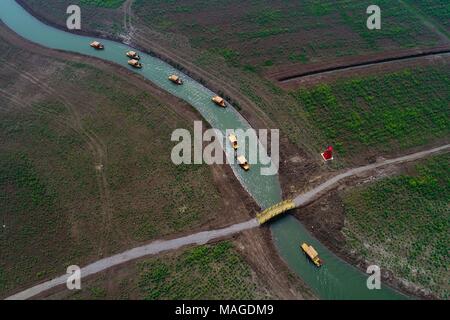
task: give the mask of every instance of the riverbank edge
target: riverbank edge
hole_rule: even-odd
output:
[[[181,71],[213,91],[217,91],[214,85],[211,85],[211,81],[200,76],[194,71],[173,59],[162,54],[149,49],[144,48],[135,42],[125,44],[140,51],[151,55],[167,63],[173,67]],[[308,231],[334,254],[347,263],[355,267],[363,273],[366,271],[366,265],[361,264],[361,257],[357,257],[336,246],[333,239],[326,238],[316,231],[308,229]],[[16,0],[27,12],[42,22],[61,31],[68,32],[64,26],[49,20],[44,16],[32,8],[24,0]],[[122,38],[108,33],[104,33],[92,30],[88,31],[80,30],[74,30],[70,33],[91,37],[96,37],[118,42],[124,43]],[[387,278],[383,273],[383,279],[389,286],[405,295],[420,298],[427,298],[418,296],[417,293],[406,290],[401,284],[401,280],[393,278]],[[285,182],[291,179],[284,175],[286,168],[280,156],[279,179],[282,191],[283,199],[288,193],[287,186]],[[292,216],[305,226],[312,221],[303,217],[299,212],[302,209],[294,209]],[[289,146],[281,139],[280,144],[280,154],[289,154],[292,147],[288,142]],[[240,110],[237,110],[246,121],[254,128],[258,128],[258,124],[256,124],[251,120],[245,117]],[[290,269],[288,264],[279,254],[276,258],[280,260]],[[224,97],[228,100],[233,100],[228,97]],[[270,236],[273,245],[273,239],[271,235]],[[296,276],[303,282],[300,276]]]
[[[364,273],[369,264],[361,258],[351,253],[336,245],[335,240],[328,237],[324,237],[319,231],[307,229],[309,232],[332,252],[341,259],[347,263],[355,267]],[[133,41],[127,44],[129,46],[158,58],[186,74],[206,87],[216,91],[217,90],[211,81],[200,76],[194,71],[173,59],[155,51],[143,47]],[[383,281],[391,287],[405,295],[416,297],[422,299],[436,299],[438,297],[422,294],[405,286],[401,279],[396,277],[390,270],[386,270],[383,274]],[[32,15],[41,21],[48,25],[63,31],[67,32],[65,26],[53,22],[34,10],[22,0],[16,0],[20,5]],[[93,37],[98,37],[117,42],[124,43],[123,38],[107,33],[99,32],[92,30],[88,31],[78,30],[74,30],[70,33]],[[286,189],[288,185],[284,182],[288,180],[285,174],[287,169],[284,163],[280,161],[279,179],[282,190],[283,196],[287,195]],[[291,214],[304,225],[311,224],[311,220],[306,218],[298,212],[302,209],[297,209]],[[280,148],[281,154],[287,150],[292,150],[292,145],[281,139]],[[258,127],[261,123],[255,123],[253,119],[245,117],[240,110],[236,109],[241,115],[253,128]],[[229,97],[224,97],[232,103],[233,99]],[[277,257],[282,260],[284,264],[288,264],[279,256]],[[303,154],[302,150],[298,150]]]
[[[124,43],[122,38],[99,32],[91,31],[77,31],[72,33],[89,37],[96,37],[121,43],[153,56],[167,63],[173,67],[181,71],[208,88],[215,90],[209,86],[209,82],[198,76],[193,72],[169,58],[150,50],[144,48],[135,43]],[[303,279],[290,269],[288,264],[277,254],[270,256],[273,261],[274,265],[283,266],[285,267],[283,271],[285,277],[289,277],[293,272],[297,277],[298,285],[303,288],[304,292],[299,292],[308,299],[319,299],[314,292],[303,280]],[[244,191],[245,197],[242,201],[249,210],[249,214],[253,212],[257,209],[261,209],[257,203],[243,187],[235,176],[230,167],[226,166],[224,170],[233,176],[232,182],[229,184],[234,188],[238,188]],[[14,0],[20,5],[30,14],[47,25],[68,33],[67,28],[49,20],[34,10],[22,0]],[[23,38],[12,30],[2,22],[1,23],[3,26],[16,36],[28,43],[43,49],[56,51],[62,54],[84,57],[97,60],[96,58],[77,53],[70,52],[56,49],[49,49]],[[172,98],[183,104],[188,105],[192,112],[206,123],[205,129],[210,128],[210,125],[197,110],[186,102],[176,97]],[[138,76],[144,81],[148,83],[157,91],[163,92],[158,97],[170,95],[155,85],[150,81],[125,69],[123,70],[130,75]],[[270,231],[266,230],[261,230],[266,241],[270,241],[269,245],[272,246],[270,252],[276,252],[271,235]],[[114,63],[103,60],[99,61],[114,68],[124,68]],[[247,118],[237,109],[235,110],[254,128],[254,121]],[[176,235],[183,236],[187,231]],[[193,231],[201,231],[201,227]],[[244,256],[249,264],[251,262]],[[230,101],[234,101],[226,97]],[[142,243],[144,244],[150,241]]]
[[[252,111],[250,110],[243,110],[241,107],[241,103],[231,97],[232,94],[228,93],[228,88],[218,87],[214,82],[202,76],[196,71],[181,62],[155,50],[145,47],[132,40],[124,42],[126,35],[119,36],[106,32],[101,32],[89,29],[88,31],[82,30],[72,30],[68,31],[66,26],[52,21],[42,14],[35,10],[23,0],[14,0],[31,15],[43,23],[49,26],[65,32],[88,37],[100,38],[124,44],[136,50],[150,55],[161,60],[190,77],[212,91],[217,93],[221,92],[223,93],[222,97],[230,103],[236,110],[254,129],[267,128],[267,122],[259,117],[250,118],[251,113],[244,114],[243,111]],[[254,109],[257,108],[249,105],[250,109]]]
[[[349,251],[345,247],[345,240],[340,227],[329,229],[327,234],[324,234],[317,225],[317,221],[309,215],[302,214],[302,210],[311,210],[313,206],[324,202],[328,204],[330,202],[326,195],[322,195],[314,202],[302,208],[293,209],[292,215],[301,222],[310,234],[317,239],[329,250],[343,261],[356,268],[365,274],[368,266],[373,264],[363,258],[363,257]],[[441,299],[435,295],[424,292],[422,288],[417,287],[414,283],[406,284],[407,281],[395,275],[395,273],[388,269],[383,269],[381,274],[382,282],[388,285],[388,286],[411,299],[437,300]],[[328,192],[328,197],[339,197],[338,187],[336,187]],[[354,185],[348,186],[347,184],[351,184],[360,179],[355,177],[346,182],[342,183],[347,185],[345,188],[352,188]],[[345,212],[342,211],[343,220],[345,218]],[[406,164],[401,164],[402,167]]]

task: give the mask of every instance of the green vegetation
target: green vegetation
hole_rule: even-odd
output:
[[[88,290],[90,291],[90,295],[92,299],[104,299],[106,296],[106,289],[98,287],[92,287]]]
[[[87,200],[96,201],[98,196],[95,178],[91,178],[92,170],[89,164],[92,160],[88,154],[80,152],[83,144],[78,137],[60,129],[56,133],[54,124],[44,115],[2,113],[2,123],[0,127],[0,134],[3,138],[0,144],[0,222],[6,226],[0,230],[0,249],[1,253],[0,268],[0,295],[18,286],[43,280],[51,275],[63,273],[65,265],[69,265],[83,257],[90,257],[95,240],[85,235],[75,241],[70,225],[76,228],[77,224],[72,219],[77,215],[77,223],[83,223],[87,217],[93,225],[101,224],[98,214],[98,208],[93,207],[89,212],[83,202]],[[33,106],[37,109],[57,110],[49,104],[41,104]],[[4,107],[10,104],[2,100]],[[77,190],[81,185],[84,191]],[[79,203],[75,204],[75,196]]]
[[[266,298],[264,294],[258,291],[258,285],[249,267],[233,248],[231,243],[223,242],[213,246],[202,246],[191,249],[174,259],[156,258],[139,263],[138,267],[140,271],[139,280],[139,288],[145,299],[259,299]]]
[[[104,8],[114,9],[118,8],[123,4],[125,0],[80,0],[80,3],[83,5],[87,5],[99,7]]]
[[[115,199],[120,213],[117,217],[117,224],[123,228],[131,223],[133,227],[131,234],[139,240],[144,240],[164,234],[179,231],[197,225],[199,221],[208,216],[220,206],[220,199],[215,188],[207,185],[206,181],[212,183],[209,168],[205,166],[179,165],[175,166],[170,159],[171,149],[170,139],[165,138],[170,136],[174,128],[190,127],[176,116],[174,111],[158,102],[153,101],[153,105],[149,108],[147,103],[153,99],[147,92],[126,93],[115,89],[122,83],[116,77],[112,77],[110,81],[104,81],[104,74],[98,73],[86,78],[82,85],[86,90],[104,96],[118,105],[119,109],[109,111],[114,118],[98,123],[89,123],[85,124],[103,136],[108,136],[115,143],[109,147],[109,151],[116,155],[117,161],[109,164],[109,181],[111,189],[119,194]],[[152,203],[151,207],[138,207],[128,198],[131,191],[146,203]],[[131,141],[129,136],[137,133],[136,128],[142,128],[145,132],[140,133],[141,142]],[[127,135],[120,134],[120,121],[134,132]],[[135,180],[129,185],[130,174],[137,175]],[[139,144],[146,144],[139,150],[133,150]],[[136,186],[141,186],[142,192],[135,190]],[[129,163],[131,168],[124,167],[124,163]],[[113,127],[116,131],[111,135],[110,131]],[[206,201],[210,209],[205,208]],[[122,119],[114,123],[114,119]]]
[[[450,2],[447,0],[417,0],[413,1],[408,1],[409,4],[416,7],[428,17],[432,18],[437,24],[438,29],[440,26],[446,34],[450,37]]]
[[[141,299],[160,300],[183,299],[276,299],[257,275],[229,241],[224,241],[213,245],[207,245],[165,253],[123,266],[113,272],[96,274],[93,278],[86,280],[81,291],[63,292],[49,298],[64,299]]]
[[[394,272],[398,276],[429,289],[445,300],[450,297],[449,285],[449,273],[450,257],[449,253],[450,241],[449,235],[450,227],[450,213],[449,209],[450,197],[450,154],[445,154],[423,162],[415,167],[415,173],[386,179],[369,186],[350,191],[344,197],[346,219],[344,233],[350,250],[355,250],[366,259]]]
[[[66,29],[66,20],[68,16],[66,12],[68,5],[77,5],[81,7],[82,23],[82,30],[100,32],[105,35],[116,36],[123,32],[123,12],[120,7],[124,2],[124,0],[65,0],[53,1],[31,0],[23,0],[32,10],[53,23],[55,23],[64,29]]]
[[[308,62],[308,58],[305,53],[296,54],[294,53],[289,56],[289,60],[295,62],[300,62],[306,64]]]
[[[333,2],[317,0],[310,0],[312,1],[308,1],[308,5],[306,7],[306,11],[309,15],[317,17],[322,17],[330,14],[334,12],[334,8],[333,8],[335,4]]]
[[[259,10],[258,11],[247,14],[247,18],[253,22],[262,26],[271,25],[275,23],[279,23],[283,18],[283,14],[281,10],[273,9],[269,7]]]
[[[239,34],[240,37],[246,40],[255,39],[265,38],[273,36],[290,32],[290,29],[286,28],[265,28],[267,29],[262,29],[257,31],[251,32],[243,32]]]
[[[338,151],[348,158],[351,152],[367,147],[373,151],[398,149],[398,142],[404,147],[421,144],[442,137],[446,130],[442,129],[448,121],[448,111],[440,112],[446,105],[442,103],[448,96],[448,83],[425,78],[424,83],[416,92],[412,83],[394,84],[395,93],[389,83],[383,84],[385,77],[379,76],[372,83],[382,91],[363,97],[350,91],[349,97],[358,95],[352,102],[338,92],[335,85],[326,86],[324,90],[331,90],[341,108],[339,116],[348,127],[343,126],[334,128],[335,114],[311,110],[307,111],[303,101],[296,101],[297,96],[273,88],[273,83],[260,75],[269,74],[278,67],[295,63],[306,65],[332,61],[336,57],[353,56],[409,48],[413,46],[424,48],[437,44],[440,38],[411,8],[404,0],[383,0],[378,3],[382,8],[383,15],[382,30],[370,31],[366,28],[367,8],[373,2],[347,0],[265,1],[253,1],[187,0],[180,3],[176,1],[155,1],[135,0],[133,6],[133,12],[136,16],[132,23],[138,28],[145,26],[161,32],[148,34],[148,40],[156,42],[210,74],[231,83],[246,97],[265,113],[293,144],[315,154],[327,144],[336,143]],[[404,124],[417,119],[409,111],[418,113],[417,117],[428,123],[424,137],[420,136],[416,130],[422,124]],[[369,108],[366,99],[373,98],[376,102],[377,118],[372,116],[373,106]],[[383,121],[390,126],[386,132],[382,125]],[[408,131],[411,127],[412,140],[408,141]],[[401,123],[400,128],[396,128],[398,119]],[[429,0],[435,4],[441,0]],[[367,86],[364,78],[361,86]],[[401,97],[403,89],[408,93]],[[121,15],[116,21],[123,21]],[[236,100],[244,101],[237,95]],[[362,133],[362,138],[354,130]],[[368,124],[367,130],[362,126]],[[430,96],[430,106],[427,100]],[[383,102],[386,97],[389,102]],[[322,108],[316,104],[315,108]]]
[[[234,66],[238,66],[239,62],[239,53],[231,49],[227,48],[214,48],[209,50],[209,53],[218,55],[224,58],[227,63]]]
[[[393,73],[337,82],[331,85],[320,85],[311,89],[301,89],[293,93],[299,104],[289,111],[294,118],[298,112],[306,111],[310,120],[320,129],[327,142],[335,146],[340,154],[351,157],[351,153],[357,153],[371,147],[385,152],[396,148],[402,149],[424,144],[434,139],[447,136],[450,132],[450,111],[449,107],[450,95],[450,69],[448,65],[443,67],[409,69]]]
[[[379,50],[386,50],[386,42],[388,41],[397,44],[394,46],[402,48],[417,47],[418,45],[427,46],[435,45],[437,41],[437,36],[427,37],[427,35],[432,33],[414,13],[410,10],[409,6],[405,5],[401,0],[394,1],[390,0],[380,0],[375,3],[382,9],[382,29],[375,31],[368,29],[365,22],[368,16],[366,12],[367,7],[372,3],[365,1],[357,1],[347,0],[339,2],[340,14],[342,21],[363,39],[367,47]]]
[[[439,36],[429,29],[410,7],[400,0],[381,0],[376,3],[383,9],[382,30],[368,30],[366,26],[367,15],[366,8],[373,3],[369,1],[339,0],[273,1],[256,1],[243,3],[239,1],[194,0],[186,1],[181,5],[175,1],[149,1],[137,0],[134,5],[133,9],[139,19],[136,23],[148,26],[164,33],[174,33],[186,37],[194,47],[206,51],[219,47],[224,47],[241,54],[230,62],[232,66],[263,65],[263,61],[274,60],[274,66],[300,61],[304,63],[310,62],[327,61],[331,58],[406,48],[435,46],[439,41]],[[437,4],[439,0],[429,1]]]
[[[43,207],[52,210],[55,198],[54,192],[47,190],[47,186],[39,178],[26,154],[6,154],[8,153],[0,155],[0,185],[3,187],[9,186],[16,190],[16,196],[21,200],[19,206],[12,206],[7,210],[16,211],[21,207],[25,207],[30,210],[35,210]],[[2,202],[7,203],[9,202],[6,193],[2,193]]]
[[[22,51],[14,51],[14,61],[21,61],[20,66],[0,70],[0,84],[18,100],[17,105],[1,94],[0,152],[0,295],[4,296],[20,286],[31,284],[65,272],[65,265],[81,265],[155,238],[198,227],[223,212],[223,204],[216,188],[209,166],[175,166],[169,158],[173,144],[169,137],[175,128],[192,129],[192,123],[188,123],[168,105],[111,73],[101,71],[81,63],[64,63]],[[52,77],[40,83],[54,89],[55,93],[50,93],[20,76],[22,71],[41,77],[42,69],[52,73]],[[11,61],[10,43],[2,42],[0,46],[1,59]]]

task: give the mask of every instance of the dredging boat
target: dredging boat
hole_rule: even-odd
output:
[[[98,50],[103,50],[104,48],[103,44],[101,44],[101,43],[97,41],[92,41],[94,42],[90,43],[90,46]]]
[[[305,243],[304,242],[301,246],[301,248],[303,251],[308,257],[317,267],[321,267],[323,263],[319,256],[317,252],[312,246]]]
[[[175,75],[170,75],[168,79],[172,82],[178,85],[182,85],[183,83],[182,79],[179,76]]]
[[[237,157],[237,160],[240,166],[246,171],[248,171],[250,168],[250,166],[246,158],[244,157],[246,156],[241,155]]]
[[[136,68],[142,68],[142,64],[137,60],[136,59],[132,59],[128,61],[128,64]]]
[[[140,60],[140,57],[138,53],[134,51],[129,51],[126,53],[127,57],[129,57],[130,59],[139,60]]]
[[[232,146],[234,150],[237,150],[238,149],[238,145],[237,138],[235,134],[231,133],[229,136],[229,139]]]
[[[222,107],[226,107],[226,104],[224,99],[218,96],[214,96],[212,99],[213,102]]]

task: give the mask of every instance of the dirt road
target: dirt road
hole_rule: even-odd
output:
[[[296,197],[294,200],[296,207],[303,206],[313,201],[322,195],[326,191],[335,186],[342,180],[348,177],[352,176],[368,171],[384,166],[404,162],[413,161],[444,150],[450,148],[450,144],[449,144],[427,150],[392,159],[388,159],[383,161],[352,169],[351,169],[333,177],[322,184],[311,190]]]
[[[229,226],[225,228],[197,233],[183,237],[169,240],[155,241],[149,244],[134,248],[110,257],[102,259],[98,261],[88,265],[81,269],[82,277],[86,277],[123,263],[142,257],[159,253],[165,251],[177,249],[187,245],[196,244],[198,245],[205,244],[212,240],[222,238],[233,235],[242,231],[254,228],[259,225],[256,219],[251,220]],[[443,151],[450,148],[450,143],[439,147],[396,158],[383,161],[349,170],[334,177],[307,192],[296,197],[294,200],[297,207],[303,206],[311,202],[319,197],[326,191],[335,186],[342,180],[348,177],[352,176],[384,166],[405,162],[412,161]],[[11,296],[6,300],[16,300],[27,299],[57,286],[62,285],[68,280],[67,274],[54,279],[40,284]]]
[[[146,245],[131,249],[113,256],[99,260],[82,268],[81,271],[81,276],[84,277],[100,272],[114,266],[145,256],[152,255],[165,251],[177,249],[184,246],[192,244],[202,245],[212,240],[232,235],[242,231],[257,227],[259,225],[256,218],[248,221],[230,226],[222,229],[201,232],[180,238],[162,241],[158,240]],[[52,288],[66,283],[69,275],[65,274],[57,278],[40,284],[9,297],[5,300],[18,300],[27,299]]]

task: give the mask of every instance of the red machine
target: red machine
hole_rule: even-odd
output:
[[[333,156],[332,154],[333,148],[332,146],[328,146],[326,150],[322,153],[321,154],[322,158],[326,161],[333,160]]]

